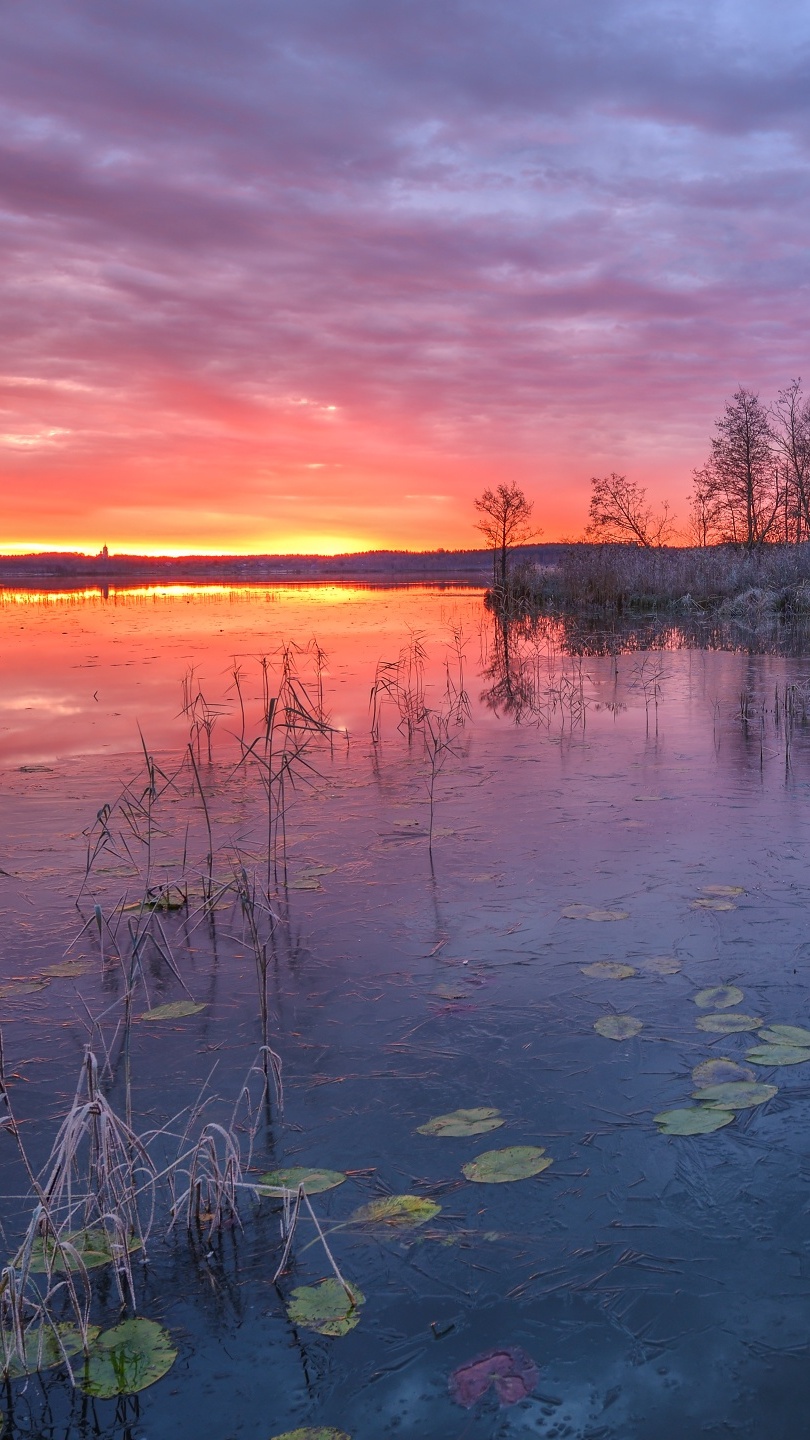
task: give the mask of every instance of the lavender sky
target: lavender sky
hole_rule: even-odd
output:
[[[532,497],[548,540],[582,532],[591,476],[616,468],[672,500],[684,520],[691,470],[705,458],[715,417],[741,382],[769,399],[796,374],[808,377],[810,8],[793,0],[675,3],[658,0],[400,0],[7,0],[0,14],[0,222],[2,294],[0,373],[0,548],[82,547],[162,551],[456,546],[474,543],[472,498],[483,485],[516,478]]]

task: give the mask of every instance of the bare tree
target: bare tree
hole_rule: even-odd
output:
[[[810,399],[804,399],[800,377],[791,381],[787,387],[779,392],[777,401],[771,410],[775,446],[781,461],[783,497],[785,541],[799,542],[810,537]]]
[[[693,489],[687,526],[689,540],[697,547],[705,548],[722,540],[721,505],[715,491],[713,476],[706,466],[693,471]]]
[[[707,495],[717,506],[718,523],[725,541],[743,545],[750,551],[774,535],[779,516],[782,491],[770,417],[756,393],[739,387],[716,422],[717,435],[712,440],[711,455],[701,474],[706,476]]]
[[[527,543],[543,533],[531,524],[533,504],[517,484],[507,485],[502,483],[493,490],[488,488],[474,502],[476,509],[482,517],[476,524],[493,551],[493,575],[495,583],[505,587],[507,579],[508,563],[508,553],[514,546]]]
[[[675,532],[674,517],[670,515],[668,503],[664,502],[660,511],[655,512],[647,501],[645,488],[612,471],[607,477],[591,477],[592,493],[589,510],[589,523],[586,529],[586,537],[599,543],[630,543],[646,548],[654,548],[664,546]]]

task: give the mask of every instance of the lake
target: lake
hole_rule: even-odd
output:
[[[1,1403],[10,1436],[161,1440],[173,1437],[379,1436],[640,1440],[801,1435],[810,1398],[807,1322],[810,1252],[808,1225],[810,644],[806,635],[657,622],[606,631],[565,619],[501,628],[475,586],[172,587],[126,591],[0,592],[0,913],[0,1006],[9,1115],[2,1138],[5,1347],[14,1311],[44,1339],[29,1380],[12,1371]],[[34,1235],[35,1176],[46,1234]],[[75,1335],[88,1323],[89,1363]]]

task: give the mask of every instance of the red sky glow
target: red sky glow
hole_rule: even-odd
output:
[[[385,0],[144,0],[110,7],[109,0],[29,0],[6,5],[0,18],[0,224],[3,346],[0,352],[0,550],[99,548],[156,553],[451,548],[477,544],[472,498],[484,485],[515,479],[528,491],[548,541],[582,533],[591,475],[618,469],[671,501],[683,521],[692,468],[704,461],[715,416],[739,383],[769,398],[807,368],[810,12],[796,0],[665,0]]]

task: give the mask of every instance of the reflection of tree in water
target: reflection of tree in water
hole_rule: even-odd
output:
[[[482,692],[482,700],[491,710],[509,715],[518,723],[530,720],[547,725],[557,722],[564,728],[584,725],[587,703],[584,693],[584,677],[581,655],[566,653],[560,644],[559,623],[548,618],[511,620],[495,613],[482,678],[489,683]]]

